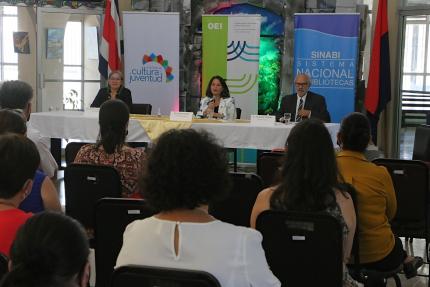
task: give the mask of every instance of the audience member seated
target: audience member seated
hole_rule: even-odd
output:
[[[17,80],[12,81],[7,81],[3,82],[0,88],[0,108],[9,109],[21,109],[27,122],[29,120],[32,108],[33,89],[28,83]],[[27,137],[35,143],[39,152],[41,160],[40,167],[47,176],[51,178],[55,176],[58,166],[50,151],[50,138],[42,137],[39,131],[32,127],[28,122]]]
[[[64,287],[68,286],[83,287],[87,287],[90,272],[88,260],[89,252],[89,248],[88,241],[84,232],[79,223],[67,216],[58,213],[44,212],[30,218],[19,230],[11,248],[9,272],[4,278],[0,287]]]
[[[236,120],[236,110],[234,98],[230,96],[229,90],[227,85],[224,79],[220,76],[213,76],[210,80],[208,84],[205,97],[203,97],[200,103],[200,109],[197,115],[198,115],[210,118],[216,118],[230,120]]]
[[[394,235],[391,229],[389,221],[395,216],[397,205],[395,193],[391,177],[385,167],[375,165],[367,160],[364,155],[371,136],[369,121],[362,113],[352,113],[343,119],[338,136],[338,142],[342,149],[337,155],[337,160],[340,172],[347,182],[351,183],[357,191],[357,204],[359,220],[359,229],[360,263],[367,268],[382,271],[387,271],[395,269],[403,263],[405,275],[409,278],[416,275],[416,269],[423,264],[422,258],[408,256],[403,248],[401,240]]]
[[[61,206],[56,188],[50,178],[42,171],[38,169],[35,174],[31,191],[29,195],[23,200],[19,206],[19,209],[28,212],[36,213],[44,210],[61,211]],[[4,109],[0,111],[0,134],[9,132],[24,135],[26,135],[27,127],[22,113],[18,112],[20,111]]]
[[[35,145],[32,141],[21,135],[13,134],[4,134],[0,136],[0,252],[8,256],[11,244],[19,227],[33,214],[27,213],[17,208],[19,205],[31,191],[32,184],[35,172],[40,163],[40,158]]]
[[[281,286],[279,282],[269,269],[261,243],[262,237],[260,233],[248,228],[236,226],[217,220],[208,214],[208,204],[214,200],[224,197],[230,185],[227,162],[223,148],[216,144],[214,139],[210,134],[189,129],[167,131],[161,136],[151,152],[141,180],[143,194],[149,206],[159,213],[152,217],[142,220],[137,220],[128,225],[123,235],[123,245],[118,257],[116,267],[133,264],[207,271],[215,276],[222,286],[242,287],[249,286]]]
[[[99,107],[105,102],[111,99],[115,99],[122,100],[128,107],[130,112],[132,107],[132,100],[131,91],[123,86],[123,74],[119,71],[112,71],[108,77],[108,87],[100,89],[97,94],[90,107]]]
[[[99,113],[99,123],[100,127],[99,136],[96,144],[92,144],[84,145],[79,151],[74,161],[76,163],[84,163],[100,165],[109,165],[115,167],[118,171],[120,175],[123,189],[122,194],[123,197],[136,198],[142,197],[138,191],[137,180],[139,171],[144,163],[146,156],[143,148],[134,148],[128,147],[125,143],[125,139],[128,133],[129,111],[128,107],[123,101],[117,100],[109,100],[101,105]]]
[[[344,241],[344,259],[345,267],[344,286],[357,286],[356,282],[348,275],[346,264],[349,260],[355,231],[356,222],[354,206],[350,195],[346,192],[344,184],[339,181],[333,145],[330,134],[322,121],[315,119],[309,119],[300,122],[292,129],[287,139],[288,153],[281,170],[281,181],[279,185],[265,189],[258,196],[251,215],[251,227],[255,228],[258,215],[265,210],[271,209],[276,210],[326,212],[337,218],[343,227]]]

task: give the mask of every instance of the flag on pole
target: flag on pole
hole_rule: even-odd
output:
[[[107,0],[106,5],[102,37],[100,46],[99,51],[99,71],[104,78],[107,79],[110,72],[116,70],[121,70],[121,52],[122,30],[119,14],[118,0]]]
[[[389,46],[388,28],[387,7],[387,0],[380,0],[379,2],[372,48],[369,75],[364,104],[371,124],[372,133],[372,137],[375,144],[377,143],[377,125],[380,113],[384,110],[391,97],[390,65]]]

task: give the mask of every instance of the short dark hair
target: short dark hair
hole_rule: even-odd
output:
[[[7,133],[0,136],[0,198],[9,199],[16,195],[22,188],[25,183],[28,179],[33,179],[36,171],[40,163],[40,157],[37,149],[34,143],[23,135]]]
[[[363,113],[354,112],[345,117],[342,121],[339,132],[342,149],[360,152],[364,152],[368,146],[371,136],[370,124],[368,119]]]
[[[0,134],[5,133],[15,133],[24,135],[26,133],[27,129],[26,122],[24,119],[24,115],[21,113],[17,111],[8,109],[4,109],[0,110]]]
[[[281,182],[275,190],[271,198],[271,207],[274,209],[298,211],[322,211],[330,206],[334,206],[336,200],[333,188],[337,188],[339,184],[338,178],[340,177],[337,166],[333,144],[330,134],[322,121],[313,118],[302,121],[295,125],[288,136],[286,144],[288,151],[281,170]]]
[[[230,93],[227,85],[225,80],[221,76],[217,75],[211,78],[208,84],[206,91],[206,96],[210,98],[214,97],[213,96],[211,89],[211,85],[212,83],[215,79],[219,80],[221,84],[223,89],[221,93],[221,97],[224,98],[228,98],[230,97]]]
[[[224,149],[216,143],[212,135],[203,131],[198,132],[192,129],[183,129],[181,130],[171,130],[161,135],[150,154],[140,181],[141,188],[144,197],[152,208],[156,211],[167,211],[179,208],[192,209],[200,205],[207,204],[215,200],[223,198],[226,194],[230,185],[230,178],[228,174],[228,165]]]
[[[10,81],[6,81],[1,84],[0,89],[0,107],[3,108],[15,109],[19,109],[26,110],[28,103],[32,100],[33,96],[33,90],[31,86],[27,83],[23,81],[17,80]]]
[[[12,270],[6,275],[2,286],[25,287],[23,286],[48,287],[67,286],[73,280],[80,280],[88,260],[89,250],[88,240],[84,231],[80,224],[73,219],[59,213],[47,212],[43,212],[29,218],[24,225],[21,226],[11,247],[10,256],[12,264]]]
[[[123,101],[115,99],[116,100],[109,100],[103,103],[100,108],[99,113],[99,121],[100,129],[98,141],[96,146],[98,147],[102,145],[107,154],[112,154],[116,151],[119,151],[124,144],[127,133],[127,126],[129,119],[129,110],[127,105]]]

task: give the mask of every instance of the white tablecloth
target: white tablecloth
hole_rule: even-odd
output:
[[[249,123],[233,122],[220,122],[218,123],[193,123],[191,128],[198,130],[202,129],[212,133],[220,142],[224,147],[235,148],[245,148],[270,150],[274,148],[279,148],[284,146],[287,137],[294,124],[285,125],[278,122],[275,126],[256,126]],[[87,112],[67,111],[57,111],[53,112],[31,113],[30,124],[42,134],[47,137],[54,138],[76,139],[88,141],[96,141],[99,129],[98,120],[98,113],[93,111]],[[134,119],[130,119],[127,141],[134,142],[150,142],[148,135],[138,121]],[[331,135],[334,145],[336,142],[336,136],[340,124],[334,123],[325,124]]]

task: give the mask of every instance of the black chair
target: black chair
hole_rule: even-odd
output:
[[[262,245],[265,251],[266,258],[273,273],[281,282],[282,286],[294,287],[299,286],[320,286],[341,287],[343,283],[343,242],[342,227],[338,220],[326,213],[308,213],[286,212],[268,210],[263,212],[257,217],[256,228],[263,236]]]
[[[242,112],[241,108],[236,108],[236,119],[241,119],[241,112]]]
[[[152,105],[150,104],[141,104],[133,103],[132,106],[131,114],[141,114],[150,115],[152,110]]]
[[[423,125],[416,127],[414,144],[413,149],[413,154],[412,159],[415,160],[420,160],[430,162],[430,125]]]
[[[77,154],[82,146],[83,146],[89,143],[86,142],[70,142],[66,145],[65,152],[65,156],[66,166],[67,166],[73,163],[75,159]]]
[[[8,260],[7,256],[2,253],[0,253],[0,283],[2,278],[8,271]]]
[[[222,287],[218,281],[214,276],[207,272],[202,271],[179,269],[158,267],[130,265],[128,266],[122,266],[114,271],[111,282],[111,287],[156,287]]]
[[[282,166],[282,162],[285,155],[285,153],[281,152],[263,152],[258,156],[257,161],[257,173],[262,179],[264,184],[264,188],[268,187],[274,184],[276,184],[279,179],[280,173],[280,167]]]
[[[94,229],[95,205],[98,200],[104,197],[121,197],[121,193],[122,187],[118,171],[114,168],[109,166],[82,164],[70,164],[65,170],[64,178],[65,184],[66,214],[78,220],[86,229]]]
[[[385,159],[377,159],[373,161],[375,164],[385,166],[389,172],[391,176],[396,194],[397,202],[397,212],[395,217],[391,222],[391,227],[394,233],[399,237],[414,238],[421,238],[425,239],[427,248],[430,240],[429,227],[429,198],[428,194],[429,190],[429,169],[427,164],[421,161],[409,160]],[[427,258],[429,258],[428,251]]]
[[[258,194],[263,188],[263,184],[261,179],[258,175],[251,173],[230,173],[233,182],[233,186],[227,198],[221,201],[211,203],[209,206],[209,213],[216,218],[222,221],[241,226],[250,227],[250,218],[253,207]]]
[[[152,216],[155,213],[147,207],[144,200],[138,199],[112,198],[102,198],[96,203],[95,224],[95,248],[96,276],[96,287],[105,287],[109,286],[109,279],[112,273],[120,250],[123,242],[123,234],[127,225],[135,220],[142,219]]]
[[[148,143],[146,142],[127,142],[126,144],[131,147],[134,148],[146,148],[148,147]]]

